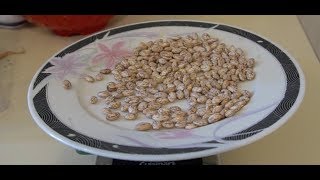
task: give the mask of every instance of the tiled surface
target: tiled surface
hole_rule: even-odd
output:
[[[306,34],[319,60],[320,56],[320,15],[299,15],[298,17],[302,26],[303,27]]]

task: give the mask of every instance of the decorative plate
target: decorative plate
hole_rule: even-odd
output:
[[[63,49],[47,61],[36,73],[31,82],[28,93],[28,103],[31,114],[37,124],[48,134],[61,142],[78,150],[98,155],[117,159],[143,161],[173,161],[203,157],[217,154],[238,148],[258,140],[273,132],[286,122],[297,109],[304,97],[305,83],[303,73],[296,60],[276,44],[265,38],[249,31],[227,25],[192,21],[156,21],[128,25],[106,30],[87,37]],[[91,96],[104,89],[107,81],[112,81],[111,76],[106,76],[106,80],[90,84],[79,77],[83,74],[94,74],[104,67],[112,68],[121,56],[127,55],[139,42],[153,40],[170,36],[191,34],[196,32],[200,34],[205,32],[219,38],[222,42],[242,48],[248,56],[256,59],[255,71],[257,77],[252,81],[242,83],[240,87],[255,92],[249,104],[234,116],[206,126],[190,130],[176,129],[142,132],[134,130],[134,126],[139,122],[148,121],[144,116],[135,121],[129,121],[121,120],[109,122],[103,122],[104,116],[100,113],[104,103],[92,105],[88,100]],[[62,79],[67,79],[71,81],[73,89],[65,90],[62,86]],[[187,104],[182,101],[178,103],[182,108]]]

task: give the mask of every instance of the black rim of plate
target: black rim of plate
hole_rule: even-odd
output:
[[[230,136],[221,138],[226,141],[237,141],[245,139],[261,132],[281,119],[290,109],[296,101],[299,94],[300,86],[300,77],[297,68],[288,56],[281,50],[269,41],[249,32],[225,25],[201,22],[189,21],[160,21],[158,22],[150,22],[130,25],[109,30],[93,35],[80,41],[61,51],[56,57],[62,57],[67,54],[75,51],[95,41],[95,40],[103,38],[106,33],[109,32],[109,36],[128,31],[144,28],[162,26],[183,26],[208,28],[216,26],[215,29],[239,35],[252,41],[263,47],[273,55],[279,62],[284,70],[287,81],[286,89],[284,97],[274,111],[256,124],[240,132],[238,132]],[[47,84],[33,97],[33,103],[36,111],[41,118],[51,129],[70,140],[90,147],[114,152],[130,154],[153,155],[178,154],[196,152],[217,148],[215,147],[203,147],[181,148],[156,148],[142,147],[128,146],[110,143],[95,139],[82,134],[71,129],[62,123],[54,114],[49,107],[47,99]],[[42,69],[36,78],[33,85],[33,89],[45,78],[51,75],[51,74],[43,72],[52,65],[49,61]],[[222,142],[213,141],[203,142],[208,145],[209,144],[221,144]]]

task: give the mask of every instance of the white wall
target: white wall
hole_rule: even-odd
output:
[[[315,52],[317,55],[319,61],[320,58],[320,15],[299,15],[298,17],[302,25]]]

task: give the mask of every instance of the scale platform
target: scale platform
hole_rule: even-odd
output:
[[[208,159],[209,158],[200,158],[188,160],[176,161],[168,161],[158,162],[138,161],[130,161],[114,159],[107,158],[105,157],[97,156],[96,163],[96,165],[169,165],[167,166],[174,165],[218,165],[218,157],[216,156],[212,156]]]
[[[209,157],[193,159],[188,160],[174,161],[153,162],[145,161],[130,161],[114,159],[109,158],[100,156],[97,156],[95,165],[219,165],[219,155],[215,155]],[[90,154],[80,151],[76,150],[77,153],[81,155],[90,155]]]

